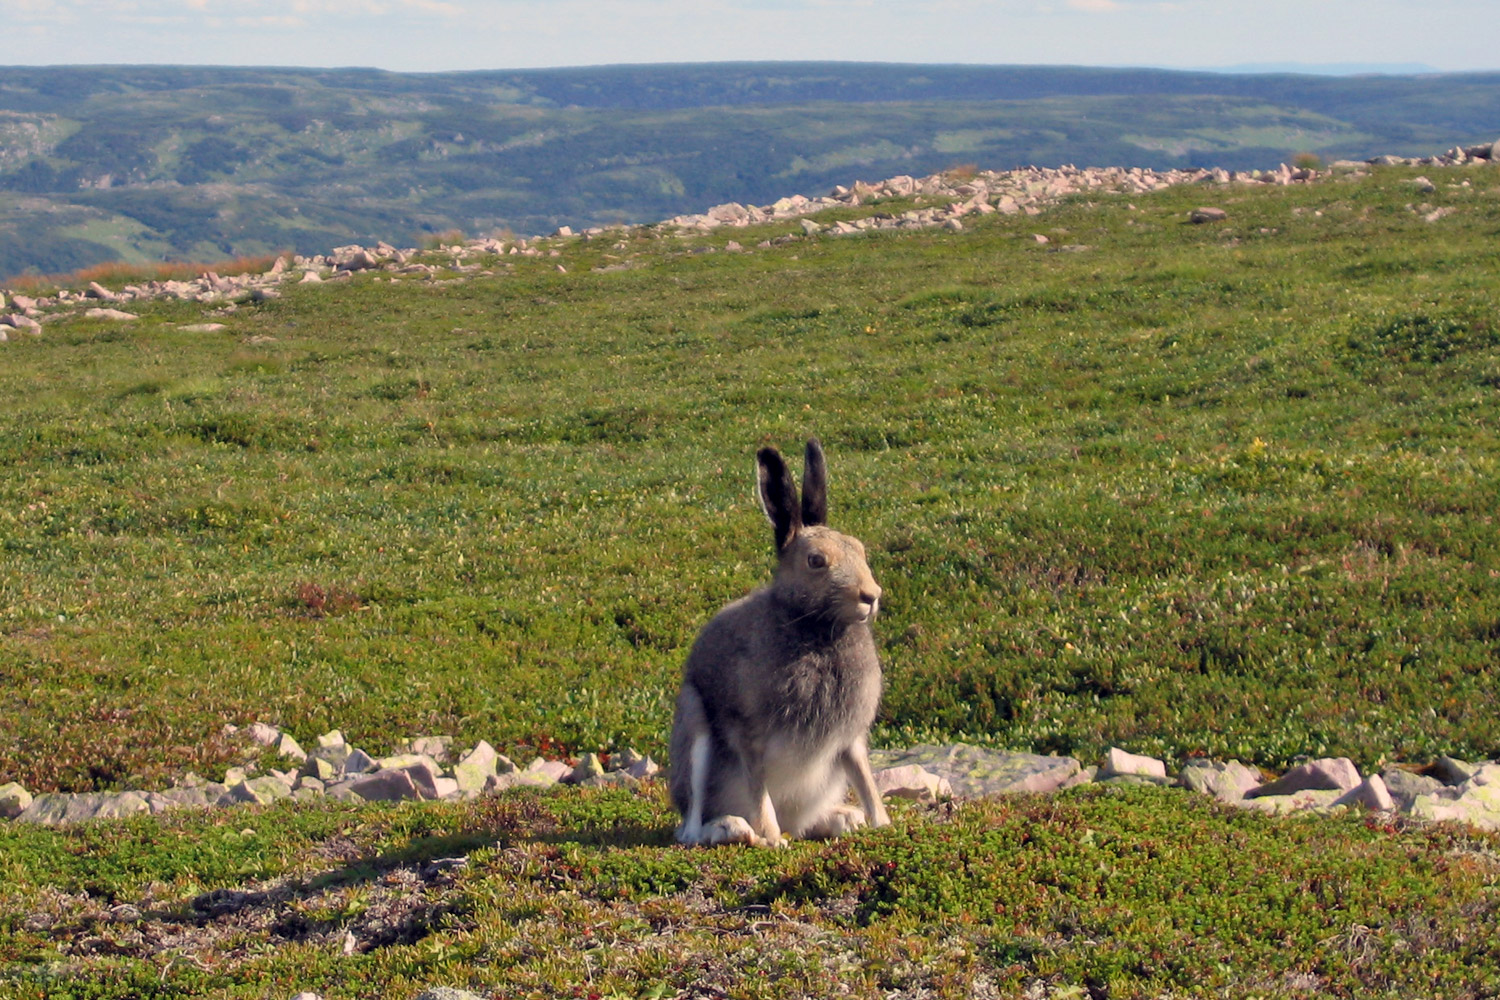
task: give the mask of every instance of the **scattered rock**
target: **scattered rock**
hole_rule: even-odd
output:
[[[894,767],[884,768],[873,773],[876,787],[882,797],[906,798],[928,803],[952,797],[952,786],[946,778],[933,774],[916,763]]]
[[[1189,221],[1194,224],[1201,224],[1227,220],[1228,214],[1225,210],[1215,207],[1200,207],[1190,212]]]
[[[22,813],[32,804],[33,796],[20,784],[13,782],[0,785],[0,819],[13,819]]]
[[[1131,775],[1157,779],[1166,779],[1166,767],[1164,762],[1158,759],[1130,754],[1120,748],[1110,748],[1100,768],[1100,777],[1104,779],[1125,775]]]
[[[447,736],[425,736],[415,738],[409,742],[409,748],[412,753],[424,755],[440,763],[447,763],[450,758],[450,751],[454,738]]]
[[[1443,783],[1434,777],[1399,768],[1388,768],[1381,773],[1382,779],[1396,807],[1403,811],[1410,811],[1413,803],[1419,795],[1430,795],[1445,787]]]
[[[86,318],[114,321],[133,321],[138,319],[138,315],[116,309],[100,307],[86,309],[84,314]]]
[[[269,775],[261,777],[246,779],[231,787],[220,799],[218,804],[227,805],[238,803],[249,803],[265,805],[287,797],[291,794],[291,789],[286,782],[274,776]]]
[[[954,795],[968,797],[1025,792],[1050,792],[1069,785],[1083,770],[1078,761],[1070,757],[1058,757],[1001,751],[961,744],[945,746],[923,745],[900,751],[875,751],[871,753],[872,767],[883,768],[917,764],[934,774],[947,779]]]
[[[1362,783],[1334,800],[1333,806],[1350,806],[1359,805],[1377,811],[1389,811],[1395,809],[1395,803],[1382,778],[1378,775],[1371,775]]]
[[[1235,760],[1225,763],[1195,759],[1187,762],[1178,774],[1178,783],[1193,791],[1210,795],[1222,802],[1233,804],[1243,799],[1248,791],[1262,784],[1260,773]]]
[[[85,297],[102,301],[115,302],[120,300],[122,297],[95,281],[91,281],[88,285],[84,293]]]
[[[1262,785],[1248,792],[1247,798],[1290,795],[1305,790],[1335,790],[1341,794],[1359,785],[1362,779],[1352,762],[1347,758],[1326,758],[1309,762],[1292,769],[1276,780]]]
[[[482,792],[488,778],[497,773],[497,765],[500,757],[488,742],[482,741],[462,757],[458,764],[454,766],[452,774],[460,793],[466,795],[476,795]]]
[[[583,755],[575,767],[566,775],[558,780],[568,784],[581,784],[605,776],[605,770],[597,754],[590,753]]]
[[[415,996],[412,1000],[484,1000],[480,996],[458,988],[442,986],[428,988]]]
[[[180,329],[185,332],[200,333],[211,333],[223,331],[227,328],[225,324],[219,323],[199,323],[183,325]]]
[[[1436,760],[1430,769],[1431,775],[1446,785],[1458,785],[1467,781],[1479,770],[1478,766],[1444,754]]]

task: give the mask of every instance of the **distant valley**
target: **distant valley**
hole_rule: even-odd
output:
[[[1301,154],[1331,159],[1432,153],[1453,144],[1493,140],[1500,132],[1500,74],[1341,77],[1048,67],[993,67],[828,63],[763,63],[644,66],[417,75],[358,70],[99,67],[0,68],[0,276],[68,271],[112,260],[215,260],[287,250],[313,254],[349,242],[418,244],[443,232],[532,234],[568,226],[653,221],[728,201],[762,204],[790,194],[819,194],[855,179],[931,173],[967,163],[1000,170],[1025,164],[1270,167]]]

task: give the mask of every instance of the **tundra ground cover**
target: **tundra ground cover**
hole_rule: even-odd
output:
[[[1302,188],[1217,188],[1073,201],[1040,217],[986,218],[965,230],[810,239],[730,254],[730,236],[567,242],[562,254],[445,282],[355,280],[237,309],[221,334],[185,333],[203,307],[160,302],[133,324],[77,320],[4,347],[0,498],[0,776],[35,790],[109,788],[221,767],[239,752],[218,729],[262,718],[306,737],[336,726],[372,748],[431,731],[511,751],[663,749],[678,664],[701,621],[768,574],[769,534],[750,497],[752,449],[821,434],[832,465],[833,523],[865,540],[888,599],[879,628],[889,685],[875,743],[960,739],[1092,757],[1111,744],[1176,760],[1199,754],[1279,767],[1302,755],[1348,755],[1360,764],[1497,755],[1496,278],[1500,170],[1435,170],[1424,194],[1406,169]],[[660,797],[582,793],[449,807],[342,807],[149,820],[63,833],[6,828],[0,934],[9,988],[90,996],[318,988],[343,996],[463,977],[509,994],[681,992],[702,966],[729,995],[811,994],[842,955],[858,991],[1046,988],[1115,996],[1265,992],[1493,993],[1494,838],[1238,817],[1162,793],[1099,794],[904,815],[897,831],[775,855],[675,851]],[[84,895],[226,932],[247,909],[239,942],[185,964],[105,934]],[[405,892],[363,956],[341,965],[341,933]],[[421,873],[449,853],[470,858],[453,887]],[[1230,213],[1223,224],[1187,225],[1188,210],[1210,200]],[[211,891],[271,893],[260,903],[193,903]],[[278,937],[266,929],[296,910],[303,930]],[[785,230],[732,234],[747,247]]]

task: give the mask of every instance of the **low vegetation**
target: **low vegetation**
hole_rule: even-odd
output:
[[[422,732],[489,740],[513,756],[635,747],[661,755],[684,647],[714,608],[767,578],[771,542],[750,496],[753,448],[821,435],[839,487],[833,520],[866,542],[887,603],[877,629],[889,678],[876,744],[958,739],[1093,759],[1110,744],[1179,761],[1199,754],[1279,768],[1302,756],[1348,755],[1361,765],[1499,756],[1496,255],[1500,167],[1433,170],[1424,194],[1406,168],[1300,188],[1212,188],[1074,200],[1040,217],[987,217],[964,230],[805,239],[756,249],[788,226],[686,239],[611,235],[479,276],[305,287],[222,316],[222,334],[185,333],[204,307],[161,301],[133,324],[78,319],[3,346],[0,508],[0,777],[42,792],[159,785],[189,769],[213,772],[242,752],[219,728],[264,719],[306,738],[333,727],[377,751]],[[1035,799],[899,810],[893,829],[778,852],[677,850],[661,792],[575,791],[420,807],[301,805],[50,830],[0,828],[0,989],[47,996],[392,995],[443,982],[508,996],[820,996],[835,974],[856,996],[1493,995],[1498,841],[1461,830],[1241,815],[1173,791],[1094,789]],[[1221,205],[1228,221],[1189,226],[1190,209]]]

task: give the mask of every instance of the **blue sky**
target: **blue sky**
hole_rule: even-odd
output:
[[[1420,64],[1437,70],[1500,69],[1500,18],[1493,0],[871,0],[0,0],[8,64],[132,63],[326,66],[370,66],[399,71],[438,71],[632,63],[802,59],[887,62],[1212,67],[1252,64]]]

